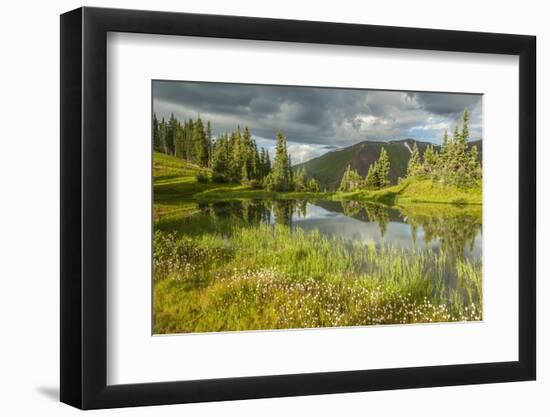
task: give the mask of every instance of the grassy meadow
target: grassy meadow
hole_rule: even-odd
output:
[[[437,184],[430,180],[409,178],[396,185],[373,191],[341,192],[278,192],[255,188],[251,185],[213,182],[211,170],[156,151],[154,157],[154,280],[153,311],[154,334],[301,328],[482,320],[482,266],[480,257],[463,255],[465,246],[472,245],[481,226],[481,188],[465,189]],[[389,205],[407,220],[407,227],[422,229],[422,239],[426,242],[438,240],[438,247],[415,246],[405,248],[383,239],[377,244],[325,234],[316,229],[308,230],[290,226],[291,220],[283,215],[286,200],[293,200],[296,207],[314,200],[335,201],[342,207],[345,215],[351,218],[361,213],[379,225],[384,236],[382,225],[390,221],[386,210]],[[216,201],[238,202],[230,213],[216,210]]]

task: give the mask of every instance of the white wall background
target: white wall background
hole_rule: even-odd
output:
[[[0,208],[0,278],[1,282],[0,319],[2,334],[0,345],[0,414],[9,416],[34,414],[67,416],[78,414],[75,409],[58,403],[59,349],[59,77],[59,14],[82,5],[78,1],[61,0],[54,3],[33,1],[4,3],[0,20],[1,65],[0,109],[2,154],[0,161],[0,178],[3,199]],[[248,0],[204,0],[193,2],[128,0],[116,2],[87,0],[89,6],[116,7],[333,21],[419,27],[532,34],[538,36],[538,149],[539,159],[538,206],[539,212],[538,235],[539,278],[538,293],[538,381],[534,382],[276,399],[99,411],[93,415],[163,416],[187,414],[202,416],[225,415],[366,415],[449,416],[488,415],[511,416],[519,415],[542,416],[550,414],[550,364],[548,356],[550,345],[550,303],[544,303],[550,295],[550,285],[546,279],[550,269],[543,261],[550,248],[550,219],[540,214],[550,209],[550,194],[545,186],[550,179],[550,165],[542,166],[542,155],[550,151],[550,145],[542,139],[549,134],[548,123],[543,120],[550,93],[550,85],[542,73],[548,73],[550,31],[544,2],[532,0],[493,3],[465,0],[453,2],[429,1],[355,2],[346,0],[321,2],[286,0],[263,2]]]

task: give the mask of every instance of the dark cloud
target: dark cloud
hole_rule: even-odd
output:
[[[456,116],[462,113],[465,108],[474,109],[480,101],[480,95],[462,94],[427,93],[407,93],[408,98],[412,101],[417,103],[420,107],[428,112],[434,113],[439,115]]]
[[[388,140],[409,137],[439,143],[444,129],[450,130],[458,122],[465,107],[470,108],[472,137],[481,138],[481,95],[467,94],[430,93],[305,87],[166,81],[153,81],[153,110],[159,118],[168,118],[172,112],[180,119],[187,119],[198,115],[213,122],[214,134],[232,130],[238,125],[250,127],[254,136],[268,140],[280,129],[304,156],[310,148],[318,152],[331,148],[345,146],[365,140]]]

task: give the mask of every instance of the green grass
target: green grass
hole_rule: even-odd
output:
[[[210,170],[202,168],[175,157],[156,152],[154,152],[154,199],[158,208],[170,209],[171,200],[191,199],[198,200],[230,200],[253,199],[286,199],[299,198],[344,200],[348,199],[368,201],[389,205],[403,205],[419,203],[474,204],[480,205],[482,201],[482,194],[481,185],[475,188],[463,189],[454,186],[446,185],[428,179],[414,178],[406,179],[397,185],[374,191],[363,190],[351,193],[331,192],[272,192],[238,184],[224,184],[214,183],[210,181],[205,183],[197,181],[197,175],[202,173],[211,178]]]
[[[316,198],[320,199],[325,198],[330,198],[334,193],[316,192],[279,192],[255,189],[245,186],[235,186],[233,187],[225,187],[215,188],[200,192],[194,195],[194,198],[201,200],[222,200],[226,201],[230,200],[253,199],[268,199],[272,200],[277,199],[309,199]]]
[[[350,199],[368,201],[389,205],[398,205],[400,206],[421,203],[457,204],[462,205],[482,205],[482,193],[481,184],[479,187],[463,189],[455,186],[447,185],[427,179],[417,178],[411,178],[402,181],[396,185],[373,191],[363,190],[351,193],[336,193],[334,199]]]
[[[328,238],[315,231],[307,233],[298,228],[293,232],[287,227],[262,224],[252,227],[235,227],[228,234],[208,233],[193,237],[183,236],[178,238],[173,234],[160,231],[155,232],[154,333],[169,333],[320,327],[474,320],[481,320],[481,264],[449,257],[444,253],[402,250],[390,246],[374,247],[354,242],[351,246],[343,240]],[[449,267],[456,272],[455,284],[449,284],[445,278]]]
[[[481,260],[468,260],[458,255],[463,249],[464,242],[473,241],[481,223],[481,189],[465,190],[443,186],[427,180],[410,179],[382,190],[351,193],[273,193],[238,184],[221,184],[197,181],[199,174],[211,177],[210,171],[168,155],[154,153],[154,333],[173,333],[318,327],[481,320],[482,316]],[[225,218],[214,213],[204,214],[215,201],[246,201],[253,199],[273,200],[288,199],[330,199],[335,204],[369,205],[375,203],[398,206],[412,227],[422,227],[426,236],[440,237],[442,244],[438,252],[415,249],[399,249],[390,245],[371,246],[327,237],[319,233],[249,221],[246,216]],[[441,203],[456,203],[445,207],[446,216],[442,216]]]

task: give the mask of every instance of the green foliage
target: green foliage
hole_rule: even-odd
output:
[[[284,222],[287,206],[282,201],[275,211],[284,217],[273,226],[251,218],[250,206],[241,210],[244,221],[232,216],[227,222],[214,217],[193,216],[186,221],[186,226],[179,229],[185,232],[181,237],[167,231],[156,231],[154,239],[154,333],[165,333],[273,329],[461,321],[482,319],[481,263],[451,256],[443,248],[437,252],[399,249],[389,245],[374,246],[325,236],[316,231],[306,232],[300,228],[292,229]],[[455,271],[457,286],[447,286],[445,277],[449,270]]]
[[[377,175],[379,183],[379,188],[385,187],[389,185],[389,178],[390,164],[388,156],[386,149],[382,146],[381,151],[377,165],[378,174]]]
[[[365,188],[369,190],[379,189],[378,169],[377,162],[375,162],[369,166],[369,168],[365,181]]]
[[[210,176],[211,169],[160,152],[154,151],[154,265],[153,302],[154,333],[161,333],[319,327],[474,320],[482,320],[482,269],[480,260],[471,260],[459,256],[464,245],[472,241],[481,225],[480,206],[423,205],[419,209],[413,204],[402,211],[412,229],[423,227],[423,240],[438,240],[442,244],[437,251],[398,248],[389,244],[373,245],[329,237],[318,232],[289,227],[293,212],[302,212],[307,200],[287,201],[297,194],[252,190],[254,179],[247,186],[198,181],[200,175]],[[368,194],[386,198],[392,192],[411,199],[429,195],[435,201],[481,197],[481,191],[464,190],[427,179],[405,179],[399,186],[388,187]],[[392,217],[384,207],[354,200],[342,201],[343,211],[349,215],[366,215],[370,222],[377,222],[383,236]],[[255,199],[227,203],[238,204],[228,217],[226,207],[216,208],[215,199],[234,198]],[[214,145],[223,149],[224,134]],[[305,177],[297,170],[294,176],[294,182]],[[313,179],[307,180],[308,190],[314,190]],[[453,273],[451,281],[457,284],[449,284],[448,271]],[[353,197],[360,197],[367,191],[358,191]],[[266,216],[266,210],[268,206],[272,217]],[[279,197],[285,200],[265,200]],[[337,197],[326,193],[323,197]]]
[[[463,188],[443,183],[429,178],[421,177],[414,177],[402,180],[399,184],[382,189],[366,190],[356,193],[351,196],[342,195],[340,198],[351,198],[380,203],[387,205],[398,205],[414,203],[443,203],[480,205],[482,202],[482,190],[480,185],[469,188]]]
[[[435,175],[439,162],[437,153],[432,145],[429,145],[426,149],[424,156],[424,161],[421,167],[424,175],[431,176]]]
[[[310,192],[318,192],[320,191],[320,187],[319,184],[315,178],[312,177],[308,180],[307,185],[307,191]]]
[[[417,176],[423,173],[423,169],[419,151],[417,143],[415,141],[413,148],[413,150],[408,163],[407,170],[407,177]]]
[[[462,127],[461,131],[456,125],[453,131],[453,135],[450,139],[446,130],[444,132],[441,149],[439,153],[431,146],[427,148],[424,154],[424,159],[420,166],[419,158],[414,151],[409,162],[409,169],[407,173],[408,178],[421,175],[447,185],[463,188],[468,188],[477,187],[482,177],[481,165],[479,158],[477,147],[473,146],[469,151],[468,147],[469,133],[469,114],[466,108],[463,114]]]
[[[158,120],[155,113],[153,119],[153,145],[155,150],[165,153],[213,170],[212,177],[213,181],[221,183],[230,182],[248,182],[261,183],[266,176],[271,172],[271,164],[268,153],[263,147],[259,150],[248,127],[245,127],[243,131],[238,126],[229,136],[227,132],[220,135],[213,142],[212,135],[212,125],[208,120],[205,128],[202,120],[199,116],[196,120],[190,119],[182,124],[172,114],[168,122]]]
[[[202,183],[207,183],[209,179],[207,174],[206,173],[201,171],[196,176],[197,182]]]
[[[208,147],[206,135],[203,123],[199,116],[194,124],[193,137],[195,150],[194,154],[195,158],[195,162],[201,166],[208,166]]]
[[[292,179],[292,175],[289,155],[287,149],[287,140],[283,133],[279,130],[276,137],[276,146],[274,164],[271,173],[267,176],[265,184],[267,189],[270,191],[288,191],[293,188]]]
[[[379,158],[376,162],[370,165],[367,175],[364,182],[364,187],[368,190],[374,190],[382,188],[388,186],[390,182],[389,179],[390,164],[387,152],[382,146]]]
[[[357,171],[353,169],[348,165],[348,166],[343,176],[338,190],[342,192],[352,192],[357,191],[363,187],[364,182],[363,178],[359,175]]]
[[[299,192],[306,191],[307,189],[307,180],[305,170],[304,168],[299,168],[294,177],[294,190]]]

